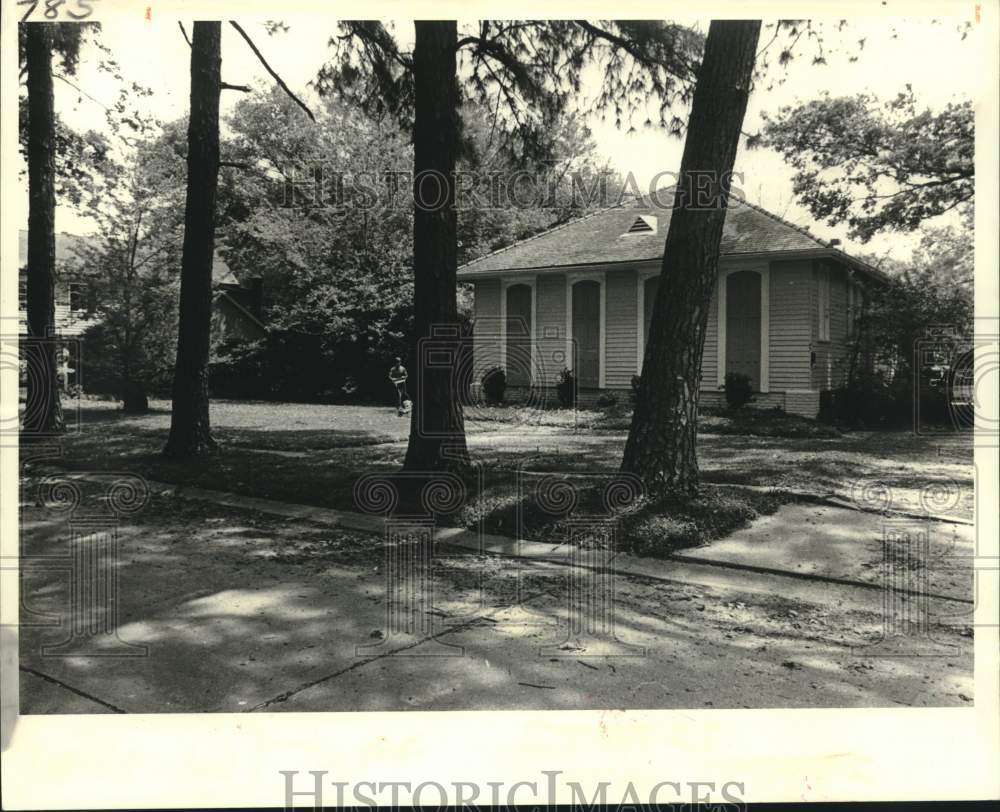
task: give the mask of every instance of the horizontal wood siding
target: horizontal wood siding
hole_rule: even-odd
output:
[[[479,383],[484,372],[489,368],[500,363],[500,300],[501,288],[499,279],[475,281],[474,290],[474,341],[473,346],[474,370],[472,378],[474,385]]]
[[[826,389],[843,384],[849,363],[847,273],[843,267],[830,263],[830,341],[818,341],[818,260],[788,260],[769,263],[769,388],[771,393]],[[634,269],[608,269],[605,279],[605,384],[608,389],[630,391],[632,375],[637,374],[637,344],[640,339],[638,315],[638,271]],[[535,333],[537,385],[554,386],[566,362],[566,275],[541,273],[535,277]],[[475,363],[478,379],[487,367],[500,363],[500,341],[501,284],[499,278],[475,281]],[[718,392],[718,330],[719,288],[717,284],[710,301],[701,371],[701,392]],[[811,353],[815,353],[815,363],[811,365]]]
[[[785,400],[784,409],[787,413],[798,415],[809,418],[816,418],[819,412],[820,398],[819,391],[799,390],[800,391],[785,393]]]
[[[850,348],[848,332],[848,283],[849,279],[846,269],[837,267],[831,271],[831,375],[831,388],[841,387],[846,384]]]
[[[566,365],[566,306],[565,275],[538,275],[536,283],[536,350],[538,383],[553,386],[557,383],[559,374]]]
[[[848,361],[851,351],[850,338],[848,334],[847,299],[847,287],[850,279],[845,268],[839,267],[832,271],[830,279],[830,306],[834,309],[830,316],[830,334],[833,357],[831,366],[832,378],[831,382],[834,387],[840,387],[847,383],[847,375]]]
[[[716,391],[718,387],[718,300],[720,284],[718,278],[712,294],[709,310],[701,369],[701,380],[700,387],[701,391]]]
[[[770,320],[769,335],[770,349],[769,372],[769,387],[771,391],[784,391],[790,389],[805,389],[810,387],[810,342],[813,326],[810,310],[812,299],[813,275],[810,260],[775,262],[770,263]]]
[[[836,388],[845,384],[849,365],[850,344],[848,338],[848,297],[847,293],[848,275],[844,267],[816,262],[812,276],[813,286],[811,305],[812,321],[812,351],[815,355],[815,362],[812,368],[811,383],[813,389],[824,390]],[[819,341],[819,315],[817,303],[820,271],[827,267],[830,277],[830,341]]]
[[[57,334],[67,337],[75,337],[80,335],[90,327],[99,323],[99,319],[88,319],[83,312],[75,312],[70,309],[70,293],[67,284],[56,283],[54,294],[54,326]],[[26,310],[22,306],[19,300],[18,320],[20,335],[27,335],[28,331]]]
[[[717,284],[710,302],[704,350],[701,369],[701,391],[715,391],[717,387],[718,344],[717,335],[718,304],[717,306],[718,286]],[[632,296],[633,304],[631,314],[626,309],[623,322],[622,331],[626,331],[626,325],[638,336],[637,313],[637,289],[633,288]],[[631,361],[627,384],[631,392],[631,374],[639,374],[638,359]],[[607,383],[609,387],[623,385],[614,383],[609,376]],[[611,303],[609,298],[609,322],[611,318]],[[644,306],[649,306],[649,302],[644,301]],[[615,328],[609,325],[609,330]],[[635,345],[633,340],[633,353]]]
[[[630,269],[610,271],[606,275],[606,362],[605,383],[607,387],[630,387],[632,377],[637,371],[637,304],[636,271]]]

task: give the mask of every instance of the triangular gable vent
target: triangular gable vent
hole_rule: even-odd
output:
[[[627,231],[626,234],[634,234],[655,233],[657,229],[657,219],[653,216],[639,215]]]

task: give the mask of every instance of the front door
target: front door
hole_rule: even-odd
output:
[[[761,275],[752,271],[744,271],[730,274],[726,278],[726,373],[743,373],[748,376],[755,391],[760,391]]]
[[[575,350],[574,370],[578,387],[593,388],[599,387],[600,307],[600,282],[587,280],[574,284],[572,290],[572,311],[573,319],[572,328]]]
[[[532,309],[532,288],[525,284],[516,284],[507,288],[506,298],[506,366],[507,384],[511,386],[529,386],[531,382],[531,332],[533,328],[531,321]]]

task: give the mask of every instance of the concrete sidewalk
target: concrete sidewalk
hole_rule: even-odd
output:
[[[721,567],[754,573],[770,586],[776,585],[768,576],[778,576],[782,589],[803,592],[801,585],[782,581],[780,577],[837,583],[847,587],[882,590],[882,569],[885,535],[901,529],[921,528],[927,535],[934,566],[930,569],[923,592],[932,598],[972,605],[973,578],[970,565],[975,549],[975,526],[908,516],[885,516],[815,499],[805,504],[794,503],[782,506],[774,515],[761,517],[750,526],[687,553],[678,553],[667,559],[625,555],[616,556],[616,567],[633,575],[670,580],[715,584],[720,576],[707,573],[704,568]],[[180,487],[159,483],[158,487],[174,495],[227,507],[255,511],[382,535],[386,531],[383,517],[191,487]],[[540,562],[569,564],[572,548],[452,527],[435,528],[435,541],[472,552],[518,557]]]
[[[720,543],[698,550],[698,562],[620,556],[615,560],[613,634],[610,616],[569,604],[569,594],[607,595],[602,566],[583,567],[578,549],[473,534],[457,528],[439,529],[435,538],[451,552],[434,558],[433,596],[421,595],[400,631],[387,622],[394,549],[383,544],[381,518],[193,489],[155,488],[150,505],[120,530],[119,601],[115,634],[88,641],[87,657],[70,645],[42,653],[69,638],[66,628],[25,625],[21,629],[22,710],[29,713],[333,710],[722,707],[811,707],[965,705],[972,697],[972,648],[961,613],[970,609],[957,582],[947,599],[911,597],[933,615],[952,616],[950,624],[934,630],[940,641],[904,639],[904,650],[873,646],[883,632],[882,591],[850,565],[852,549],[870,558],[879,527],[859,527],[853,549],[847,533],[830,544],[825,566],[810,572],[754,571],[746,562],[781,564],[774,539],[796,538],[801,563],[822,545],[822,534],[785,533],[776,523],[758,523]],[[66,572],[27,569],[23,583],[29,623],[42,613],[65,614],[68,590]],[[23,505],[26,554],[55,556],[66,548],[66,519],[31,505]],[[815,527],[845,526],[848,517],[826,515]],[[811,506],[792,505],[808,512],[792,519],[801,530]]]

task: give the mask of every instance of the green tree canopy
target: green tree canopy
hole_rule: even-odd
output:
[[[99,322],[83,335],[87,386],[95,391],[110,391],[123,398],[127,411],[143,411],[146,391],[153,389],[162,391],[169,386],[176,341],[185,169],[183,157],[176,150],[175,128],[170,128],[141,146],[124,163],[115,163],[101,194],[90,199],[85,210],[97,225],[95,236],[77,248],[77,272],[85,278],[90,289],[89,316]]]
[[[795,170],[793,191],[815,217],[833,225],[847,222],[851,236],[865,242],[882,230],[912,231],[928,219],[971,206],[974,193],[974,116],[971,102],[950,103],[940,112],[919,109],[910,86],[885,105],[866,93],[851,97],[824,97],[801,105],[783,107],[775,117],[766,117],[761,143],[778,151]]]
[[[349,376],[365,389],[364,372],[374,361],[406,353],[411,334],[413,291],[413,217],[410,176],[413,158],[409,136],[392,117],[363,113],[335,96],[327,96],[316,110],[318,126],[303,125],[301,110],[279,90],[244,97],[227,120],[219,188],[219,250],[241,280],[263,278],[268,322],[275,330],[315,337],[337,371],[330,374],[339,388]],[[612,196],[621,183],[597,154],[589,130],[568,116],[551,123],[555,158],[544,163],[522,162],[505,149],[489,117],[471,103],[463,111],[467,144],[458,168],[468,187],[458,202],[459,262],[465,261],[531,235],[581,211],[589,203],[585,195],[572,196],[573,177],[589,189],[603,175]],[[505,181],[529,165],[550,180],[522,197],[523,205],[492,205],[491,194],[506,199]],[[183,122],[169,126],[170,139],[183,148]],[[460,308],[468,314],[470,300],[461,296]]]

